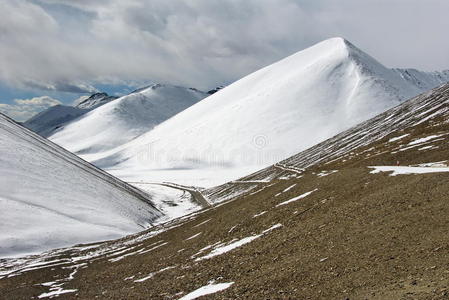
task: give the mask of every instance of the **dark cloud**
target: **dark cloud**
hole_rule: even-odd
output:
[[[182,0],[42,0],[38,1],[16,0],[2,0],[0,4],[0,80],[17,85],[37,84],[52,89],[80,92],[89,88],[85,83],[113,81],[162,81],[204,88],[231,81],[321,40],[334,36],[343,36],[387,65],[394,67],[414,67],[428,70],[449,68],[449,42],[446,31],[449,26],[449,19],[445,15],[449,8],[449,0],[340,0],[198,0],[194,1]]]

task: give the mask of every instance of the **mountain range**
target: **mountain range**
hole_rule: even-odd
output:
[[[39,113],[23,123],[24,126],[32,130],[42,136],[47,137],[66,124],[75,119],[100,106],[116,99],[118,97],[110,96],[106,93],[95,93],[74,106],[62,105],[55,105]]]
[[[189,185],[209,187],[235,179],[280,161],[403,102],[403,101],[449,80],[449,72],[422,72],[411,69],[389,69],[343,38],[331,38],[255,72],[239,80],[155,126],[151,126],[129,117],[121,124],[105,113],[100,116],[100,112],[118,104],[117,100],[91,112],[82,119],[48,137],[52,140],[98,166],[127,181],[161,182],[168,181]],[[136,134],[130,134],[134,139],[122,138],[122,131],[131,132],[136,128]],[[96,127],[103,129],[85,136],[86,130]],[[101,124],[114,127],[109,134]],[[126,114],[128,107],[123,105],[121,109]],[[127,127],[126,123],[133,123],[132,130]]]
[[[127,143],[143,133],[149,131],[157,125],[190,106],[205,98],[208,94],[195,89],[163,84],[154,84],[147,87],[141,88],[128,95],[119,98],[90,111],[73,121],[67,124],[49,136],[49,139],[89,161],[93,161],[101,153]]]

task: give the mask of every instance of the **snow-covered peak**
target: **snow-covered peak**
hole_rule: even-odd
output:
[[[86,155],[92,154],[96,155],[99,152],[105,151],[130,141],[141,134],[150,130],[156,125],[162,122],[204,98],[207,94],[192,88],[188,88],[164,84],[154,84],[137,90],[128,95],[119,98],[93,110],[69,124],[49,137],[53,141],[61,145],[74,153]]]
[[[96,93],[83,100],[74,106],[62,105],[58,105],[50,107],[34,116],[22,124],[26,127],[32,130],[42,136],[47,137],[54,133],[54,131],[59,129],[70,122],[81,116],[89,111],[94,109],[111,101],[116,99],[118,97],[110,96],[106,93]]]

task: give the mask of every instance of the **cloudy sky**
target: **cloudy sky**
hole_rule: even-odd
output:
[[[102,90],[112,93],[125,93],[140,85],[150,82],[164,82],[206,89],[231,82],[257,69],[329,37],[342,36],[390,67],[410,67],[426,70],[449,69],[449,41],[447,37],[449,1],[443,0],[212,0],[0,0],[0,110],[19,120],[24,120],[37,111],[57,103],[70,103],[84,94]]]

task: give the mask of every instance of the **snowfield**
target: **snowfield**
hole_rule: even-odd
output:
[[[41,252],[49,249],[116,238],[148,228],[155,219],[161,216],[160,212],[155,208],[147,194],[123,182],[96,168],[58,146],[19,125],[0,113],[0,205],[1,209],[0,226],[0,257],[9,257]]]
[[[84,140],[75,134],[75,124],[73,124],[73,135],[58,134],[52,137],[54,141],[80,154],[86,159],[127,181],[174,182],[182,184],[209,187],[244,176],[295,154],[398,104],[403,101],[445,81],[449,76],[445,73],[427,73],[388,69],[344,39],[332,38],[302,51],[249,75],[185,110],[126,144],[118,146],[127,139],[120,140],[121,134],[112,134],[102,131],[101,136],[86,136]],[[105,145],[112,135],[120,137],[107,147],[112,149],[88,156],[82,149],[91,149],[97,145]],[[97,118],[92,118],[92,123],[86,129],[98,125]],[[100,108],[104,111],[110,104]]]

